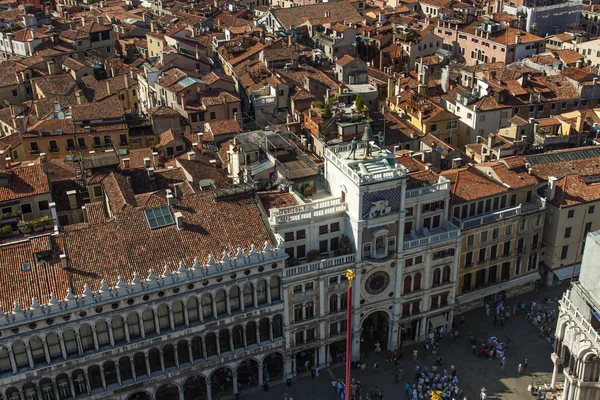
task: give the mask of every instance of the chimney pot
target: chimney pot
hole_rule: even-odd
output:
[[[169,193],[168,193],[166,197],[167,201],[167,205],[170,207],[174,206],[173,205],[173,200],[174,196],[170,193],[171,192],[169,189]]]
[[[143,159],[144,165],[145,168],[149,168],[150,166],[150,158],[146,157]]]
[[[187,156],[188,160],[195,160],[195,152],[193,151],[191,151],[187,153]]]
[[[68,262],[66,254],[62,253],[64,254],[60,254],[59,256],[61,263],[62,270],[63,269],[68,269]]]
[[[548,179],[548,186],[546,200],[548,201],[552,201],[554,197],[556,188],[556,183],[559,179],[553,176],[549,176]]]
[[[66,193],[68,197],[69,205],[70,209],[76,209],[77,207],[77,203],[76,194],[77,194],[76,190],[70,190],[72,191],[67,191]]]
[[[182,230],[184,229],[183,220],[183,216],[181,212],[175,212],[174,215],[177,227],[178,230]]]

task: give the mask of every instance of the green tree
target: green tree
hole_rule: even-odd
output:
[[[330,118],[332,115],[332,107],[330,102],[328,102],[324,105],[323,112],[323,117],[328,118]]]
[[[365,108],[364,102],[362,97],[363,96],[357,95],[355,100],[355,104],[357,111],[361,112],[364,111],[366,107]]]

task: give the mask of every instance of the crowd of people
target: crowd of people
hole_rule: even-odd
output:
[[[532,301],[527,311],[527,318],[538,328],[538,335],[542,338],[549,338],[551,343],[553,344],[555,339],[554,331],[558,314],[558,310],[551,308],[550,304],[555,304],[559,300],[557,299],[546,298],[541,301]],[[526,304],[522,304],[523,309]]]
[[[412,386],[407,380],[405,387],[407,399],[413,400],[430,399],[434,399],[439,398],[443,400],[463,400],[463,395],[462,391],[458,385],[458,378],[456,374],[456,370],[453,365],[448,369],[443,369],[435,363],[431,368],[425,367],[422,369],[418,366],[415,371],[415,378]]]

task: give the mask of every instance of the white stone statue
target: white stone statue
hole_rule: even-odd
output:
[[[378,213],[380,217],[387,214],[391,211],[391,207],[389,205],[389,201],[387,200],[381,200],[377,201],[373,201],[371,204],[371,207],[368,214],[368,218],[374,218]]]

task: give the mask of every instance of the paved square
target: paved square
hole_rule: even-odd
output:
[[[482,307],[465,314],[465,323],[460,329],[459,338],[455,340],[445,336],[440,342],[440,354],[442,358],[442,368],[449,368],[451,364],[456,367],[459,386],[468,400],[478,400],[481,387],[486,387],[489,400],[520,400],[533,398],[527,390],[532,381],[532,373],[552,374],[552,364],[550,357],[552,347],[548,340],[539,337],[536,329],[526,318],[525,313],[518,312],[504,327],[494,326],[492,316],[488,320]],[[431,355],[423,358],[424,349],[422,344],[404,347],[404,358],[399,362],[404,371],[404,377],[400,383],[395,383],[392,363],[385,360],[386,351],[374,355],[372,347],[360,349],[364,353],[363,360],[367,365],[365,370],[352,369],[352,375],[363,382],[363,394],[378,386],[385,399],[406,399],[405,382],[413,383],[416,366],[431,368],[435,361],[435,356]],[[294,379],[291,388],[281,384],[272,386],[268,393],[261,392],[241,393],[241,399],[258,400],[283,400],[285,391],[295,400],[333,399],[338,398],[331,386],[332,377],[344,377],[344,365],[336,364],[331,368],[323,371],[317,380],[306,376]],[[511,346],[506,353],[506,366],[502,374],[499,359],[487,360],[474,355],[468,343],[469,334],[475,335],[479,344],[482,337],[496,336],[503,341],[511,340]],[[547,287],[507,300],[510,306],[516,302],[525,302],[529,305],[532,300],[539,301],[547,297],[560,297],[569,284],[563,284],[559,286]],[[529,365],[525,374],[518,376],[517,367],[525,358],[529,358]],[[420,355],[417,363],[412,358],[412,352],[415,348],[419,350]],[[380,368],[375,372],[372,367],[374,362],[378,362]],[[551,306],[557,309],[557,303]]]

